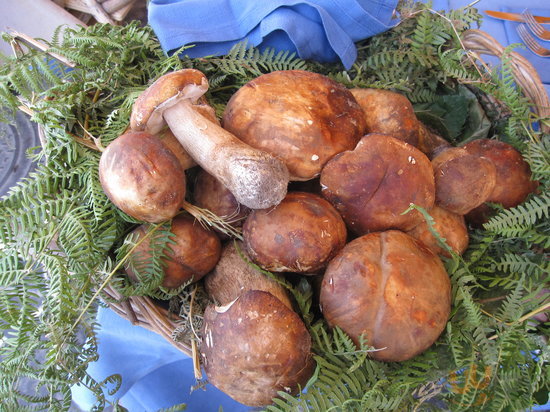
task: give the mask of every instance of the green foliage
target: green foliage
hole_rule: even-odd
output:
[[[59,29],[51,43],[52,51],[77,64],[73,71],[35,50],[6,62],[0,69],[0,105],[12,110],[23,104],[47,136],[42,149],[31,154],[39,163],[36,171],[0,199],[0,357],[0,397],[6,410],[26,410],[21,401],[32,403],[28,410],[68,410],[71,384],[89,387],[96,394],[98,411],[108,406],[108,396],[122,385],[118,374],[97,382],[85,372],[88,364],[97,359],[96,312],[101,285],[108,283],[125,295],[141,295],[189,302],[188,286],[172,292],[159,287],[166,245],[172,240],[167,225],[152,225],[149,239],[154,246],[151,259],[141,260],[130,253],[138,241],[128,234],[140,223],[114,208],[103,192],[98,177],[99,150],[125,131],[133,101],[148,85],[166,72],[192,66],[208,75],[210,86],[208,98],[219,114],[234,91],[258,75],[275,70],[299,69],[320,72],[350,87],[379,87],[400,91],[446,130],[449,140],[456,143],[486,135],[509,142],[523,153],[539,183],[539,192],[514,209],[501,210],[482,228],[471,230],[470,249],[463,255],[444,260],[452,285],[453,310],[445,331],[430,349],[411,360],[393,364],[374,361],[369,355],[373,349],[363,340],[359,348],[338,328],[330,329],[316,310],[314,286],[307,277],[296,282],[262,271],[289,289],[311,334],[317,368],[304,393],[296,398],[284,393],[267,410],[277,411],[304,410],[521,410],[531,407],[548,383],[548,348],[542,343],[549,330],[526,320],[549,302],[541,290],[548,281],[549,212],[548,208],[549,138],[532,126],[535,119],[525,98],[514,82],[509,53],[504,56],[501,68],[490,73],[475,65],[459,42],[460,33],[479,22],[480,16],[472,7],[443,13],[422,4],[402,2],[399,10],[403,20],[391,31],[358,43],[359,58],[351,70],[345,71],[338,65],[303,61],[288,53],[262,52],[240,43],[226,56],[195,59],[184,58],[185,48],[170,57],[164,55],[151,29],[132,24],[125,26],[95,25],[86,29]],[[31,394],[22,393],[16,383],[27,376],[39,381],[39,390]],[[124,263],[131,265],[143,280],[138,284],[129,283],[122,270]],[[498,102],[491,111],[489,99]]]

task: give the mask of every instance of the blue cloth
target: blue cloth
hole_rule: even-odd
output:
[[[340,60],[348,70],[358,56],[354,42],[377,34],[392,28],[398,21],[392,17],[398,0],[208,0],[150,0],[148,14],[149,23],[154,30],[164,50],[170,52],[185,45],[195,45],[184,52],[191,57],[226,54],[235,43],[246,40],[250,44],[261,49],[269,47],[279,50],[295,52],[299,57],[324,62],[331,62]]]
[[[88,373],[100,382],[112,374],[121,374],[122,384],[119,390],[112,396],[106,396],[110,400],[120,399],[120,404],[132,412],[152,412],[181,403],[188,404],[186,411],[195,412],[217,412],[221,406],[224,411],[239,412],[249,411],[252,409],[235,401],[209,383],[204,389],[190,390],[197,383],[194,377],[192,360],[159,335],[139,326],[135,326],[109,309],[100,308],[97,320],[102,327],[98,333],[99,343],[98,347],[99,361],[89,364]],[[89,411],[95,403],[95,396],[85,387],[78,385],[72,387],[73,400],[81,410]]]

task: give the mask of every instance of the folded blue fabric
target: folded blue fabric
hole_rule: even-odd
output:
[[[195,45],[184,52],[191,57],[226,54],[235,44],[246,40],[250,44],[261,49],[269,47],[279,51],[295,52],[300,58],[315,60],[321,62],[333,62],[339,59],[348,70],[358,56],[354,43],[392,28],[398,21],[393,14],[398,0],[291,0],[151,0],[148,7],[148,21],[158,37],[162,47],[168,53],[187,45]]]

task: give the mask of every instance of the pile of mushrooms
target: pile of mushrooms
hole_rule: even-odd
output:
[[[128,131],[106,147],[100,160],[100,179],[107,196],[119,209],[143,223],[133,233],[141,237],[151,223],[171,221],[174,241],[167,245],[163,287],[176,288],[190,282],[202,282],[212,302],[205,311],[200,348],[202,364],[210,382],[236,400],[250,406],[268,406],[281,390],[297,396],[315,371],[310,335],[287,289],[261,271],[277,272],[291,281],[303,276],[323,277],[318,294],[322,315],[330,327],[339,326],[358,344],[372,346],[371,358],[388,363],[412,358],[433,345],[444,329],[451,310],[451,286],[441,258],[465,252],[468,245],[468,224],[479,225],[487,219],[493,202],[509,208],[517,205],[536,189],[526,162],[512,146],[496,140],[482,139],[455,148],[417,120],[412,105],[404,96],[388,90],[348,89],[323,75],[298,70],[278,71],[260,76],[239,89],[228,102],[220,121],[204,97],[209,85],[205,76],[195,69],[183,69],[158,78],[135,102]],[[242,233],[242,242],[218,231],[205,229],[181,208],[188,201],[232,222]],[[144,260],[152,254],[146,241],[132,253]],[[444,245],[434,235],[420,208],[429,213]],[[141,281],[128,265],[127,272],[131,281]]]

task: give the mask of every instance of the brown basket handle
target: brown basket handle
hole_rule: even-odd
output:
[[[547,94],[539,75],[530,62],[522,56],[516,52],[510,52],[511,60],[511,67],[516,81],[522,90],[526,97],[530,99],[534,106],[534,110],[540,118],[550,118],[550,102]],[[495,39],[491,35],[481,30],[471,29],[466,31],[462,35],[462,41],[465,48],[478,54],[492,55],[501,58],[505,48]],[[550,125],[541,124],[542,130],[546,133],[550,133]]]

